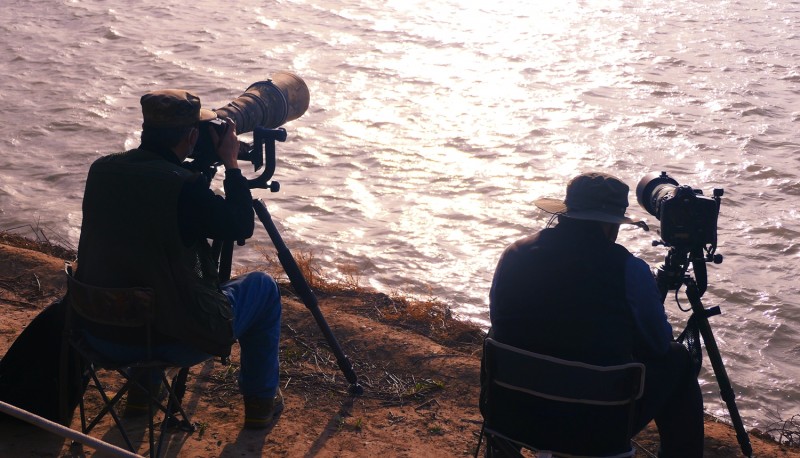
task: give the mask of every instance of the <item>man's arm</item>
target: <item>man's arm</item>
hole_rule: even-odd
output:
[[[225,191],[226,197],[217,195],[209,189],[209,184],[201,174],[196,180],[186,183],[181,191],[178,204],[179,218],[179,227],[184,244],[189,246],[201,238],[224,240],[243,240],[252,236],[254,229],[254,213],[252,205],[252,197],[246,181],[239,169],[226,170],[226,176],[223,184]]]
[[[667,320],[660,293],[649,267],[643,260],[632,256],[627,261],[625,267],[625,277],[626,299],[631,309],[635,323],[637,333],[635,341],[635,350],[639,356],[658,356],[666,353],[670,343],[673,339],[672,328]]]
[[[226,118],[226,131],[219,137],[216,130],[209,126],[211,136],[219,156],[225,167],[225,178],[223,182],[226,197],[216,195],[209,188],[209,183],[201,174],[196,180],[186,183],[181,191],[178,204],[180,230],[184,244],[189,246],[200,238],[208,238],[222,240],[243,240],[252,236],[254,229],[254,211],[252,205],[252,196],[246,180],[238,166],[237,157],[239,145],[235,132],[235,125],[231,118]]]

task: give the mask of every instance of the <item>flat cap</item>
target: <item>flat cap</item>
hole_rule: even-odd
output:
[[[206,109],[202,109],[199,97],[189,91],[174,89],[169,89],[149,92],[141,97],[140,102],[142,106],[143,127],[171,128],[188,127],[202,121],[207,121],[217,117],[214,111]]]

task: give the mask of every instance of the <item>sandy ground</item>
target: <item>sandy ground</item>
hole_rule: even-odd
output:
[[[310,457],[437,457],[472,456],[482,421],[477,407],[481,335],[471,327],[448,318],[448,314],[429,308],[416,308],[403,301],[378,293],[319,293],[320,307],[336,337],[350,359],[365,393],[360,396],[350,396],[347,383],[309,310],[285,291],[281,349],[281,377],[286,409],[271,428],[265,431],[243,431],[242,399],[236,392],[235,377],[238,367],[238,350],[236,346],[229,366],[215,360],[192,369],[184,402],[199,428],[193,434],[169,433],[165,457],[238,457],[265,456]],[[62,295],[64,290],[63,260],[32,250],[0,244],[0,351],[3,355],[15,338],[42,308]],[[0,456],[76,456],[65,439],[22,423],[6,422],[0,426]],[[706,424],[706,457],[742,457],[733,430],[728,425],[709,419]],[[759,435],[750,434],[756,457],[800,457],[800,449],[783,446]],[[653,457],[659,441],[653,425],[637,437],[637,457]],[[128,420],[141,455],[148,452],[144,420]],[[118,432],[107,423],[99,426],[93,436],[123,447]],[[103,456],[87,447],[85,456]],[[72,426],[80,428],[77,414]]]

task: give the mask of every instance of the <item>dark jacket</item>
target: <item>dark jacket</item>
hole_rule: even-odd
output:
[[[179,341],[208,353],[223,356],[228,355],[233,342],[232,311],[226,297],[219,291],[217,274],[206,239],[200,236],[188,237],[179,220],[179,202],[194,183],[203,178],[158,154],[141,148],[100,158],[92,165],[87,180],[83,204],[83,220],[79,245],[77,279],[89,284],[104,287],[146,286],[154,288],[156,295],[156,330],[159,335],[158,342]],[[104,335],[102,330],[91,330],[96,336],[125,343],[127,336],[117,333]]]
[[[625,262],[632,255],[622,246],[608,241],[596,225],[566,220],[558,225],[516,242],[506,249],[497,265],[490,296],[490,319],[496,340],[517,347],[561,358],[596,364],[613,364],[631,361],[634,333],[633,317],[625,299]]]
[[[490,295],[491,334],[495,340],[520,348],[564,359],[601,365],[631,362],[635,332],[632,314],[626,302],[625,285],[625,263],[632,255],[623,247],[607,240],[598,226],[564,219],[559,225],[518,241],[506,249],[497,266]],[[488,425],[513,437],[521,438],[544,448],[553,448],[580,455],[620,452],[616,448],[627,439],[626,408],[561,403],[543,399],[532,399],[513,391],[487,385],[486,374],[482,369],[481,411]],[[574,431],[581,431],[581,441],[574,441]],[[559,380],[559,383],[582,383],[581,380]],[[535,375],[547,378],[552,375],[544,373]]]

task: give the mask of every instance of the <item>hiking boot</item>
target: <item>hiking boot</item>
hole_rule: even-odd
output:
[[[284,409],[284,402],[282,394],[279,387],[276,394],[273,398],[264,398],[244,397],[245,411],[245,416],[244,429],[264,429],[268,427],[279,413]]]

